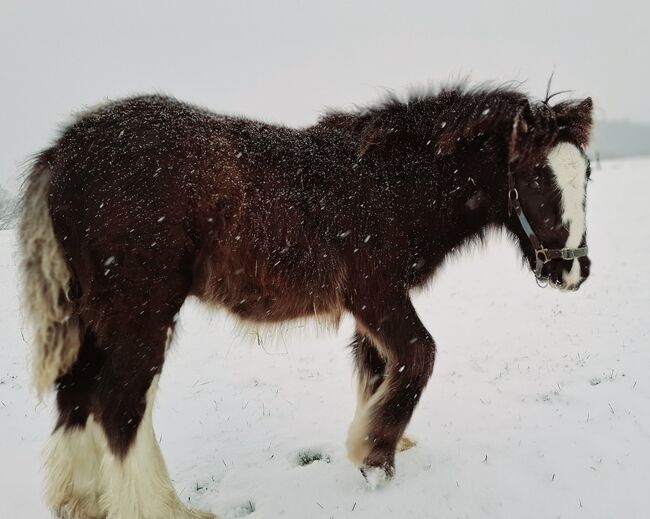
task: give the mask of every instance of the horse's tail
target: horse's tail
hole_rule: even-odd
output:
[[[63,253],[62,247],[55,235],[48,201],[52,174],[48,159],[53,150],[46,150],[36,158],[26,178],[21,206],[18,236],[21,259],[20,267],[22,279],[24,313],[32,328],[34,349],[32,354],[33,382],[39,396],[52,387],[58,377],[67,372],[77,358],[80,346],[79,320],[69,294],[73,276]]]

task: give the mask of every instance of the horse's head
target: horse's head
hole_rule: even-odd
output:
[[[588,98],[581,102],[565,102],[551,108],[545,106],[534,110],[527,106],[515,119],[510,146],[509,182],[510,216],[508,226],[518,237],[522,252],[539,279],[549,281],[552,286],[568,290],[577,290],[589,275],[590,261],[586,253],[586,185],[591,171],[584,149],[588,143],[592,122],[592,101]]]

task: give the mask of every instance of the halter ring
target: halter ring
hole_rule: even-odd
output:
[[[550,259],[548,255],[548,249],[542,248],[535,250],[536,258],[544,264],[549,263]]]

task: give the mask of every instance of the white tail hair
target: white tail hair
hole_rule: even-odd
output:
[[[77,358],[80,346],[79,323],[74,311],[74,304],[69,298],[69,290],[72,276],[60,244],[55,236],[48,201],[50,189],[51,170],[46,160],[42,156],[37,159],[28,176],[23,196],[18,235],[21,255],[22,297],[23,308],[32,330],[34,347],[32,358],[34,386],[39,397],[52,387],[58,377],[67,372]]]

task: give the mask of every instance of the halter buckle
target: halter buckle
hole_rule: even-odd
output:
[[[548,249],[544,248],[540,248],[536,250],[535,251],[536,259],[544,264],[548,263],[550,260],[548,252]]]
[[[561,256],[563,260],[572,260],[576,258],[575,252],[573,249],[569,249],[565,248],[561,250]]]

